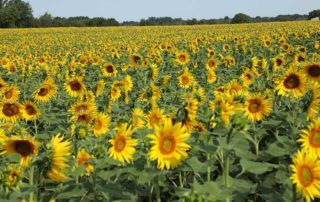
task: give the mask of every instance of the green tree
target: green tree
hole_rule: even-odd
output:
[[[251,21],[251,17],[247,15],[242,13],[238,13],[238,15],[237,13],[231,21],[232,24],[245,23],[250,23]]]
[[[309,19],[310,19],[318,17],[320,17],[320,9],[318,10],[314,10],[310,12],[309,13],[309,17],[308,15]]]
[[[3,28],[12,27],[31,27],[33,22],[33,18],[32,9],[29,3],[25,2],[21,0],[0,0],[0,27],[5,27]]]

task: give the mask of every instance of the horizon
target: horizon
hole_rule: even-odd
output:
[[[320,8],[320,0],[308,0],[303,2],[300,0],[284,0],[280,2],[273,0],[267,2],[263,2],[259,0],[243,0],[240,2],[231,2],[234,0],[229,0],[222,2],[214,0],[191,0],[185,1],[179,0],[169,3],[169,0],[164,0],[160,2],[144,0],[138,0],[134,2],[131,2],[127,0],[111,0],[107,2],[100,0],[93,0],[89,2],[82,0],[71,0],[67,1],[59,0],[28,0],[33,10],[33,15],[36,17],[42,16],[46,11],[54,17],[67,17],[87,16],[91,18],[96,17],[113,18],[120,22],[129,21],[139,21],[142,19],[147,19],[150,17],[162,17],[181,18],[186,20],[194,18],[198,20],[205,19],[217,19],[226,17],[233,18],[236,13],[243,13],[252,17],[275,17],[279,15],[292,15],[296,14],[303,15],[307,15],[311,11]],[[211,7],[213,12],[208,12]],[[230,2],[232,5],[230,8]],[[73,7],[75,9],[69,9]],[[124,4],[128,6],[123,6]]]

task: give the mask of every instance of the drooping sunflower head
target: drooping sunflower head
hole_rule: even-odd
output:
[[[182,65],[184,65],[188,63],[189,63],[190,59],[190,57],[187,51],[185,50],[181,51],[176,53],[176,62],[177,62]]]
[[[112,77],[116,75],[117,73],[117,71],[115,67],[112,63],[107,63],[102,66],[102,71],[105,77]]]
[[[39,154],[38,153],[38,149],[40,145],[40,143],[32,138],[24,137],[12,136],[5,139],[4,140],[2,144],[4,150],[3,154],[7,154],[5,155],[17,153],[21,156],[21,159],[20,164],[23,166],[27,166],[29,165],[31,156]]]
[[[74,115],[76,115],[86,113],[96,114],[97,112],[97,107],[94,102],[90,102],[86,101],[87,102],[78,102],[72,105],[70,109],[69,108],[69,112],[73,114]]]
[[[21,116],[21,105],[19,103],[15,102],[4,102],[0,103],[0,118],[8,122],[14,122],[18,120]]]
[[[50,79],[46,79],[43,83],[38,89],[34,91],[33,96],[35,100],[42,102],[44,102],[44,103],[49,101],[56,95],[57,91],[57,86],[54,81],[55,80],[48,78]]]
[[[109,140],[112,146],[109,148],[108,152],[110,157],[121,162],[122,164],[126,164],[124,162],[131,163],[133,159],[133,155],[136,151],[134,147],[139,143],[136,139],[131,138],[131,135],[134,133],[135,129],[125,123],[116,128],[117,133],[116,133],[115,137]]]
[[[157,125],[158,125],[163,121],[165,117],[163,113],[163,110],[157,107],[154,107],[147,116],[147,127],[149,128],[153,128]]]
[[[280,95],[287,96],[291,96],[295,98],[298,98],[302,96],[306,93],[306,90],[307,86],[305,76],[298,71],[295,67],[291,66],[289,70],[278,80],[274,81],[277,83],[276,89],[278,90],[278,94]]]
[[[132,112],[132,125],[136,128],[143,128],[145,124],[145,117],[146,117],[143,111],[139,108],[134,108]]]
[[[82,80],[84,79],[81,77],[75,77],[73,78],[69,78],[65,83],[65,88],[68,95],[72,97],[78,97],[82,95],[86,92],[86,87]]]
[[[37,119],[41,114],[40,111],[36,105],[36,104],[31,101],[25,101],[21,106],[21,114],[24,119],[28,121]]]
[[[19,182],[22,176],[22,172],[21,167],[13,164],[11,166],[10,164],[6,173],[6,186],[11,187],[12,187],[16,186]]]
[[[186,143],[190,135],[186,130],[186,129],[181,123],[177,123],[173,124],[171,119],[167,119],[160,125],[155,127],[154,133],[148,136],[151,140],[150,142],[152,146],[148,153],[149,160],[157,160],[157,165],[159,169],[163,170],[164,168],[168,169],[172,169],[176,167],[181,164],[182,160],[188,157],[187,151],[192,147]]]
[[[132,54],[131,56],[130,54],[130,59],[132,64],[135,66],[142,64],[142,57],[140,55],[136,54]]]
[[[88,154],[84,148],[81,148],[78,153],[77,156],[77,165],[80,166],[84,166],[85,170],[86,170],[86,174],[89,175],[92,170],[94,169],[93,165],[90,164],[89,161],[92,157],[89,153]]]
[[[272,59],[273,61],[273,68],[274,70],[278,70],[282,68],[285,64],[285,60],[284,57],[279,55]]]
[[[5,101],[14,102],[18,100],[19,99],[20,91],[18,87],[14,86],[10,86],[3,89],[3,98]]]
[[[71,142],[68,140],[63,141],[64,137],[58,134],[58,135],[52,137],[52,138],[49,144],[49,148],[51,148],[50,156],[50,160],[51,164],[49,169],[46,175],[48,178],[54,181],[61,182],[66,181],[67,177],[65,173],[66,172],[68,167],[69,167],[69,163],[68,165],[69,160],[68,158],[71,154],[70,149],[71,151]]]
[[[291,166],[293,173],[291,176],[291,179],[296,186],[297,187],[297,191],[302,194],[303,197],[309,202],[315,198],[316,197],[320,197],[320,192],[319,188],[320,184],[320,163],[317,156],[313,153],[308,153],[304,150],[299,150],[294,156],[292,160],[293,160],[293,164]]]
[[[270,98],[266,98],[260,94],[255,94],[248,97],[244,105],[244,108],[245,114],[248,118],[254,122],[259,121],[260,121],[271,113],[272,109],[272,102]]]
[[[308,63],[304,65],[303,66],[303,71],[304,73],[307,77],[309,79],[312,81],[314,81],[320,83],[320,63]]]

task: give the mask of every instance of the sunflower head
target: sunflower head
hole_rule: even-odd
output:
[[[25,101],[21,106],[21,113],[23,118],[28,121],[37,119],[40,115],[40,112],[38,108],[35,103],[34,103],[30,101]]]
[[[6,121],[10,122],[14,122],[18,120],[21,116],[21,105],[19,103],[15,102],[3,102],[1,103],[0,104],[0,118]]]
[[[308,63],[304,65],[303,66],[303,71],[304,73],[307,77],[309,79],[312,81],[315,81],[319,83],[320,81],[320,63]]]
[[[4,154],[11,154],[16,153],[20,155],[21,156],[21,160],[20,162],[22,166],[28,166],[30,162],[30,159],[32,155],[37,155],[38,153],[38,149],[40,145],[40,143],[32,138],[24,137],[12,136],[10,137],[5,139],[2,144],[4,149],[3,155]]]
[[[190,59],[190,57],[187,51],[185,50],[182,51],[177,53],[176,56],[176,62],[180,63],[178,64],[184,65],[188,63],[189,63]]]
[[[150,142],[152,146],[148,153],[149,160],[157,160],[157,164],[159,169],[163,170],[164,168],[168,169],[172,169],[178,166],[184,159],[188,157],[187,151],[192,147],[186,143],[190,135],[190,134],[186,132],[186,128],[180,123],[173,124],[171,119],[166,119],[163,123],[155,128],[155,132],[148,136],[151,140]]]
[[[320,184],[320,163],[317,156],[313,153],[308,153],[304,150],[300,150],[294,155],[293,159],[293,163],[291,166],[293,173],[291,177],[291,179],[296,186],[297,187],[297,191],[302,194],[303,197],[309,202],[315,198],[316,197],[320,197],[320,192],[319,188]]]
[[[133,126],[128,126],[128,124],[124,123],[119,126],[115,129],[117,132],[115,136],[115,137],[108,141],[111,143],[112,147],[109,148],[108,152],[110,157],[121,162],[123,165],[125,162],[130,163],[131,163],[133,159],[133,155],[136,151],[134,147],[139,143],[136,139],[131,138],[131,135],[134,133],[135,129],[131,127]]]
[[[248,97],[244,105],[244,110],[247,117],[254,122],[262,120],[262,119],[270,114],[272,110],[272,103],[271,99],[267,99],[263,96],[260,94],[255,94]]]

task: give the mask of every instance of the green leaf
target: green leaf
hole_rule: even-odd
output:
[[[280,167],[277,165],[264,162],[259,162],[249,161],[245,159],[241,159],[240,162],[241,165],[244,170],[251,173],[256,174],[262,174],[272,170],[275,168],[276,168]]]
[[[57,195],[56,199],[65,199],[76,198],[81,197],[86,194],[86,189],[81,185],[74,185],[76,186],[71,186],[69,187],[61,193]]]

